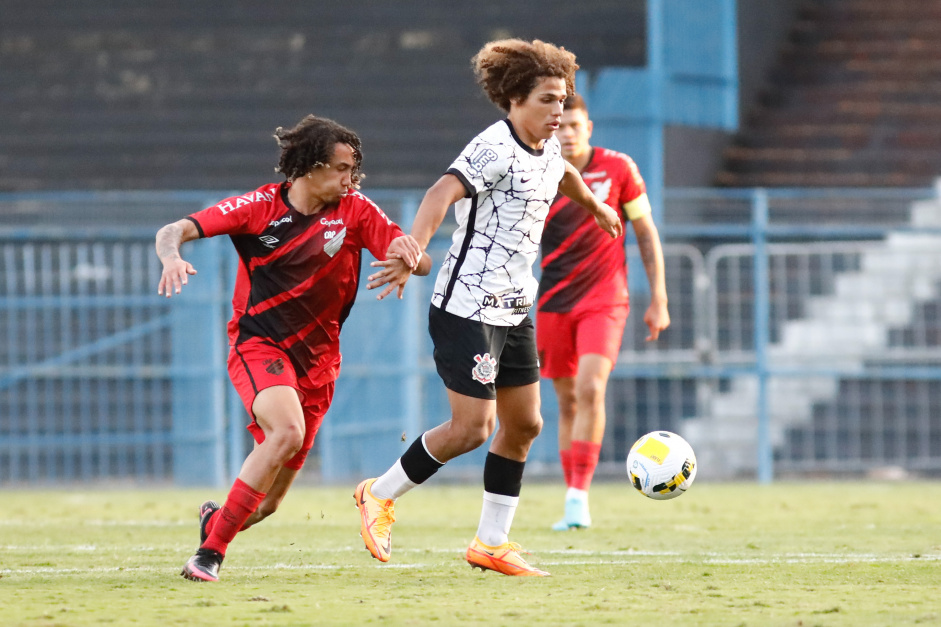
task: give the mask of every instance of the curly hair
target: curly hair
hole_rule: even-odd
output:
[[[285,175],[288,180],[292,181],[305,175],[317,167],[328,167],[337,143],[345,143],[352,148],[355,162],[351,177],[354,188],[358,188],[363,176],[361,169],[363,155],[361,141],[356,133],[330,119],[308,115],[294,127],[288,130],[278,127],[274,135],[281,150],[279,164],[274,170]]]
[[[512,101],[519,102],[526,99],[541,79],[547,77],[564,78],[568,94],[574,93],[575,72],[579,68],[574,54],[560,47],[538,40],[530,42],[515,38],[489,42],[473,57],[472,62],[476,79],[490,100],[503,110],[509,112]]]

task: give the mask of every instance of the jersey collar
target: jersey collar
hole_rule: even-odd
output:
[[[542,156],[545,149],[534,149],[523,142],[517,134],[513,125],[509,119],[504,119],[504,121],[507,125],[512,136],[519,146],[527,152],[535,156]]]

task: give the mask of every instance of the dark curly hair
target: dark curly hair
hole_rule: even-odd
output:
[[[358,188],[361,180],[364,176],[361,171],[362,159],[362,149],[361,140],[355,132],[329,119],[308,115],[294,127],[288,130],[278,127],[274,135],[281,150],[279,164],[274,170],[285,175],[288,180],[292,181],[305,175],[315,168],[327,166],[332,158],[337,143],[346,143],[352,148],[355,162],[351,178],[354,188]]]
[[[526,99],[541,79],[547,77],[564,78],[568,94],[574,93],[575,72],[579,68],[574,54],[560,47],[538,40],[530,42],[519,39],[506,39],[487,43],[472,59],[476,79],[492,102],[508,113],[512,101],[521,101]]]

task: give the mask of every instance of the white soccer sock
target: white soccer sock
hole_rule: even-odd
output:
[[[374,482],[369,491],[377,498],[382,499],[396,499],[418,485],[410,480],[402,467],[400,458],[387,471]]]
[[[485,491],[483,497],[483,504],[477,536],[481,542],[489,546],[498,546],[508,541],[508,535],[520,498],[490,493]]]
[[[566,500],[576,500],[584,502],[588,502],[588,491],[575,488],[569,487],[566,492]]]

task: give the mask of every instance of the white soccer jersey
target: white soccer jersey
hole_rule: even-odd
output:
[[[447,172],[459,178],[467,190],[467,196],[454,204],[458,224],[448,254],[438,274],[432,299],[434,305],[455,315],[497,326],[515,326],[523,320],[534,302],[538,284],[532,273],[532,265],[536,260],[546,217],[565,171],[560,143],[554,136],[544,142],[543,150],[535,150],[523,143],[516,134],[509,120],[502,120],[489,127],[469,143]]]

